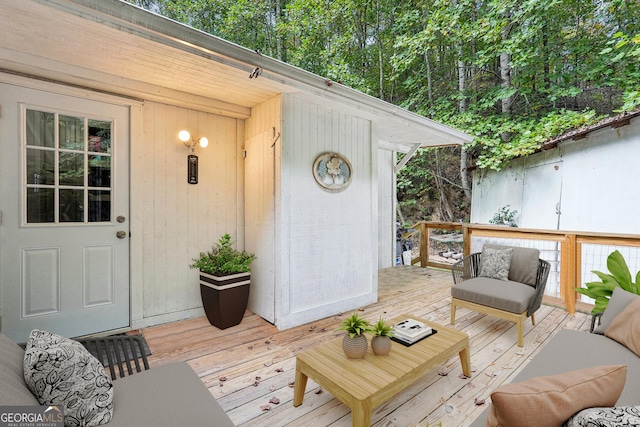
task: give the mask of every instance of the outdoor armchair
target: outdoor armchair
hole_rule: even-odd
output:
[[[484,260],[481,252],[471,254],[453,265],[452,270],[454,285],[451,289],[452,300],[451,309],[451,325],[455,324],[456,307],[461,307],[485,314],[491,315],[517,323],[518,332],[518,346],[523,346],[523,320],[530,316],[535,326],[534,312],[540,308],[551,264],[539,258],[539,251],[536,249],[486,244],[483,248],[485,255]],[[510,260],[500,274],[494,274],[497,270],[491,268],[489,255],[497,251],[504,256],[505,251],[510,254]],[[485,261],[485,268],[481,265]]]

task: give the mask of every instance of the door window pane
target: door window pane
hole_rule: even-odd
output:
[[[111,192],[109,191],[93,190],[89,192],[89,222],[107,222],[111,220]]]
[[[113,194],[111,177],[113,162],[111,137],[113,122],[27,109],[23,133],[24,141],[26,142],[23,169],[26,176],[24,189],[26,217],[27,223],[71,223],[110,222],[112,217],[112,209],[111,198]]]
[[[26,144],[30,146],[36,146],[53,148],[55,145],[55,134],[54,130],[55,122],[55,117],[54,113],[43,112],[32,110],[26,110],[26,131],[25,135],[26,139]]]
[[[89,187],[111,187],[111,156],[99,156],[89,155]]]
[[[80,153],[75,153],[61,152],[59,155],[59,184],[63,185],[84,186],[84,154]]]
[[[84,190],[64,189],[59,189],[59,222],[84,222]]]
[[[88,122],[88,131],[89,147],[88,151],[102,153],[111,153],[111,122],[93,120],[89,119]]]
[[[27,189],[27,223],[50,223],[55,221],[54,214],[54,205],[55,201],[54,192],[55,190],[51,188],[42,188],[36,187]]]
[[[55,152],[50,150],[35,149],[27,148],[26,181],[28,184],[43,185],[55,185]]]
[[[59,115],[59,147],[65,149],[84,150],[84,118]]]

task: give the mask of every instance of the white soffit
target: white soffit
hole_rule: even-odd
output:
[[[118,0],[4,0],[0,12],[0,25],[3,29],[3,36],[0,40],[0,71],[15,72],[133,97],[177,104],[238,118],[249,118],[251,108],[277,95],[289,93],[317,97],[371,120],[379,143],[395,146],[394,151],[408,152],[416,144],[423,146],[435,146],[459,144],[473,140],[469,135],[319,76]],[[258,66],[262,71],[258,78],[249,79],[249,75]]]

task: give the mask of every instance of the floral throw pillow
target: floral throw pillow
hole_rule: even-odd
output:
[[[41,405],[64,405],[64,426],[93,426],[109,423],[113,414],[113,386],[104,366],[78,342],[46,331],[32,330],[26,345],[24,359],[24,378],[27,385]]]
[[[631,426],[636,426],[640,425],[640,406],[622,406],[620,407],[605,407],[584,409],[573,416],[563,424],[563,427],[608,427]]]
[[[506,281],[508,278],[513,250],[512,248],[506,249],[501,249],[483,248],[481,255],[480,270],[479,276],[497,279]]]

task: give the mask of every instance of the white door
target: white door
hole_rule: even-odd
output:
[[[551,229],[552,230],[559,229],[559,223],[561,210],[562,172],[562,162],[553,162],[555,163],[544,164],[525,169],[525,174],[523,194],[522,219],[519,228]]]
[[[250,294],[248,309],[274,324],[275,318],[275,277],[274,272],[275,222],[275,163],[273,139],[270,132],[266,132],[249,140],[246,144],[245,173],[245,248],[249,253],[254,253],[258,256],[252,263]]]
[[[33,328],[47,330],[71,337],[126,327],[129,323],[129,212],[128,195],[129,107],[98,102],[0,83],[0,150],[0,207],[2,221],[0,227],[0,313],[3,332],[18,342],[23,342]]]

